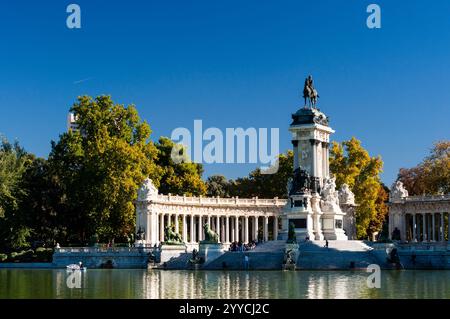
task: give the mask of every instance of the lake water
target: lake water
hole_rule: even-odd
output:
[[[367,283],[368,273],[360,271],[216,271],[181,271],[143,270],[90,270],[74,274],[65,270],[33,269],[0,269],[0,298],[150,298],[177,298],[181,299],[200,298],[301,298],[345,298],[443,298],[450,299],[450,271],[381,271],[381,288],[368,288]]]

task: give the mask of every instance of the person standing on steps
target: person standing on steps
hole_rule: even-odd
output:
[[[244,269],[248,270],[249,268],[249,259],[248,255],[245,255],[244,258]]]
[[[327,239],[325,245],[325,248],[328,248],[329,247],[329,243]]]

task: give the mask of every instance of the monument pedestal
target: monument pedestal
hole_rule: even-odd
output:
[[[177,258],[178,257],[182,254],[187,252],[187,250],[186,245],[182,244],[162,244],[160,250],[160,258],[159,262],[162,263],[167,262],[173,258]]]
[[[294,194],[296,195],[291,195],[288,202],[284,208],[281,217],[282,228],[279,232],[279,238],[282,240],[288,240],[289,223],[293,223],[295,227],[295,232],[297,240],[305,240],[307,237],[311,240],[315,238],[314,229],[314,214],[312,208],[310,204],[311,200],[311,195],[307,194]]]
[[[204,265],[205,265],[216,259],[222,255],[225,251],[226,250],[223,244],[219,243],[200,242],[199,247],[199,256],[203,258],[204,260]]]
[[[315,107],[313,102],[311,107],[303,107],[291,116],[293,120],[289,129],[292,134],[292,141],[294,157],[294,173],[288,185],[289,202],[283,210],[282,219],[282,228],[280,232],[281,239],[287,239],[289,224],[294,223],[297,240],[303,240],[307,238],[311,240],[346,240],[347,238],[343,229],[343,217],[345,213],[340,209],[338,195],[334,178],[331,178],[329,168],[329,149],[330,135],[335,132],[329,125],[328,117]],[[312,78],[308,78],[305,85],[308,89],[308,83],[312,84]]]
[[[328,196],[328,201],[322,201],[322,212],[323,210],[322,219],[322,230],[325,240],[349,240],[343,228],[344,222],[343,220],[345,213],[341,211],[340,207],[336,201],[330,199]]]

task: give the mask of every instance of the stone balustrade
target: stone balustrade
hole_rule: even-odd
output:
[[[260,199],[256,197],[252,198],[241,198],[235,197],[231,198],[211,197],[193,197],[174,195],[164,195],[158,194],[155,201],[159,203],[190,204],[217,205],[242,206],[283,206],[287,203],[287,199],[281,199],[277,198],[269,199]]]
[[[437,201],[450,200],[450,192],[449,194],[435,195],[420,195],[405,197],[404,200],[408,202],[413,202],[432,201]]]

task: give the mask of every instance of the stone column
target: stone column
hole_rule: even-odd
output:
[[[401,231],[401,240],[406,240],[407,237],[406,236],[407,223],[406,214],[402,215],[400,215],[402,222],[401,221],[402,226]]]
[[[195,215],[191,214],[190,219],[190,243],[194,243],[195,242],[194,233],[194,216]]]
[[[313,167],[311,169],[311,175],[315,177],[317,177],[318,176],[317,171],[317,153],[316,144],[316,140],[312,139],[310,139],[310,141],[312,149],[312,163]]]
[[[278,220],[277,216],[274,216],[273,223],[273,238],[274,236],[273,240],[277,240],[278,234]]]
[[[159,218],[157,212],[155,212],[154,215],[154,219],[153,234],[153,238],[154,244],[158,244],[159,240],[158,234],[159,228]]]
[[[243,238],[245,238],[245,242],[248,243],[249,241],[249,217],[247,216],[245,216],[245,234],[244,232],[245,237]]]
[[[182,235],[183,241],[183,242],[187,243],[187,232],[186,215],[184,214],[182,215],[183,231]]]
[[[175,231],[176,233],[180,233],[179,224],[179,215],[177,214],[175,214]]]
[[[259,216],[255,216],[254,219],[254,232],[253,234],[254,240],[258,241],[258,227],[259,229],[258,220]]]
[[[322,165],[321,169],[322,171],[322,175],[321,173],[322,178],[327,178],[327,170],[326,168],[327,164],[326,151],[327,147],[327,143],[326,142],[322,142],[321,144],[322,150]]]
[[[193,229],[192,236],[194,244],[196,242],[198,243],[199,241],[197,235],[197,230],[198,228],[196,226],[196,220],[194,215],[193,219],[194,223],[193,221]]]
[[[220,217],[218,214],[216,217],[216,232],[218,235],[219,241],[221,241],[221,234],[220,230],[221,232],[220,225]]]
[[[231,242],[234,242],[235,240],[235,222],[233,222],[233,218],[235,217],[231,217],[230,232],[231,230]]]
[[[426,233],[426,214],[424,213],[422,213],[422,224],[423,222],[422,228],[423,234],[422,241],[426,241],[427,238],[425,237],[427,236]]]
[[[198,218],[198,228],[197,232],[198,232],[197,236],[198,238],[198,242],[200,242],[201,241],[203,236],[202,237],[203,231],[202,218],[201,214]]]
[[[329,166],[329,143],[326,143],[326,146],[324,150],[325,154],[326,168],[326,172],[325,170],[326,176],[324,177],[328,178],[330,177]]]
[[[172,215],[170,212],[168,215],[168,220],[167,224],[168,226],[172,226]]]
[[[241,229],[240,238],[242,242],[245,242],[245,217],[241,217],[243,218],[240,218],[241,222]]]
[[[226,216],[225,229],[225,242],[228,243],[230,242],[229,236],[230,232],[229,225],[230,227],[229,222],[229,216]]]
[[[299,158],[298,141],[296,140],[292,140],[293,149],[294,155],[294,171],[298,166],[299,168]]]
[[[209,214],[207,217],[207,222],[211,229],[212,229],[211,218],[211,217]]]
[[[432,213],[432,235],[431,240],[434,241],[435,241],[436,237],[435,239],[435,213]]]
[[[428,213],[427,216],[427,240],[430,242],[432,239],[432,234],[431,230],[432,226],[431,224],[432,220],[432,214]]]
[[[145,244],[152,244],[153,239],[152,238],[152,229],[153,225],[152,220],[152,215],[150,212],[146,212],[144,213],[146,217],[144,220],[146,222],[144,223],[145,239]]]
[[[159,234],[159,238],[160,242],[163,242],[164,240],[164,215],[162,212],[159,217],[160,217],[160,221],[159,225],[160,227]]]
[[[221,218],[220,216],[221,222],[220,220],[220,225],[222,225],[222,242],[224,243],[228,243],[227,236],[226,218],[222,216]]]
[[[264,216],[264,228],[263,226],[264,230],[263,229],[264,237],[264,241],[267,242],[268,240],[268,234],[269,236],[268,227],[269,218],[268,216]]]
[[[416,215],[417,214],[413,213],[413,241],[416,241],[417,240],[416,235]]]
[[[239,242],[239,217],[237,216],[235,216],[235,241],[238,242]]]

